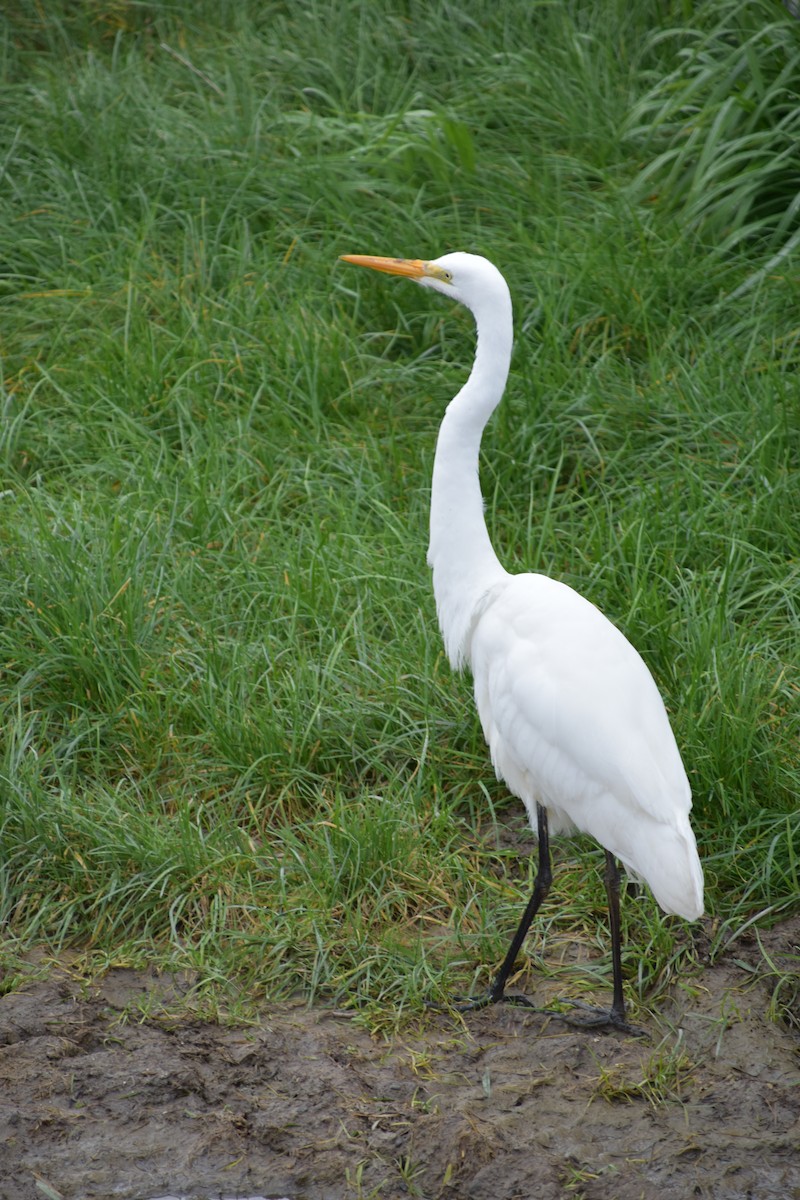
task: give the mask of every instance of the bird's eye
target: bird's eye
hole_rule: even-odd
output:
[[[453,277],[451,271],[434,262],[428,262],[423,265],[424,273],[439,282],[443,282],[448,284],[452,283]]]

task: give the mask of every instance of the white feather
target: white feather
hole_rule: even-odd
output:
[[[693,919],[703,914],[702,874],[688,815],[691,805],[690,788],[661,697],[644,662],[624,636],[597,608],[567,586],[540,574],[512,576],[493,590],[474,625],[468,649],[477,707],[496,773],[525,804],[535,830],[537,801],[547,809],[552,833],[569,832],[575,828],[594,837],[635,875],[647,882],[664,911]]]

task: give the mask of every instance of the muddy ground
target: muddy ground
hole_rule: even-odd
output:
[[[781,987],[790,1000],[789,1019],[772,1020],[768,1011],[778,977],[798,968],[799,919],[750,939],[741,939],[723,961],[703,967],[660,1008],[648,1041],[576,1031],[535,1013],[503,1006],[459,1018],[436,1013],[421,1028],[386,1041],[371,1038],[348,1014],[298,1004],[267,1008],[258,1026],[235,1028],[168,1018],[175,983],[117,968],[89,987],[63,967],[0,1000],[0,1199],[7,1200],[152,1200],[156,1197],[288,1197],[292,1200],[423,1197],[427,1200],[531,1200],[580,1196],[588,1200],[681,1200],[701,1196],[719,1200],[792,1200],[800,1195],[800,1047],[789,974]],[[140,1016],[143,993],[154,1016]]]

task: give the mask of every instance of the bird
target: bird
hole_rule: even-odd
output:
[[[604,883],[608,900],[613,994],[609,1009],[568,999],[566,1012],[551,1012],[581,1026],[641,1035],[627,1020],[621,959],[620,862],[633,881],[646,883],[663,911],[693,921],[703,915],[703,872],[690,819],[691,789],[662,698],[646,663],[618,627],[576,589],[544,573],[510,573],[500,564],[487,528],[479,475],[480,449],[484,428],[503,397],[510,368],[513,343],[512,301],[506,280],[494,264],[480,255],[458,251],[429,260],[343,254],[344,262],[412,280],[465,306],[473,314],[478,342],[468,379],[447,406],[439,427],[432,474],[428,563],[431,569],[438,621],[451,667],[471,670],[475,703],[496,775],[524,805],[539,846],[534,890],[502,964],[485,994],[468,997],[455,1007],[469,1011],[502,1001],[536,1006],[528,999],[505,992],[519,951],[552,883],[549,835],[583,832],[605,849]]]

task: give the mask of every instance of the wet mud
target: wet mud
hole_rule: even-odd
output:
[[[176,982],[119,968],[89,986],[63,966],[0,1000],[0,1200],[154,1200],[158,1197],[314,1200],[421,1197],[425,1200],[524,1200],[577,1197],[587,1200],[688,1200],[792,1200],[800,1195],[800,1041],[797,1014],[774,1004],[776,980],[797,969],[800,922],[796,919],[737,946],[724,960],[703,968],[662,1003],[649,1041],[578,1031],[521,1008],[497,1007],[460,1018],[441,1013],[388,1040],[373,1038],[346,1013],[291,1004],[266,1008],[257,1024],[234,1028],[173,1017]]]

